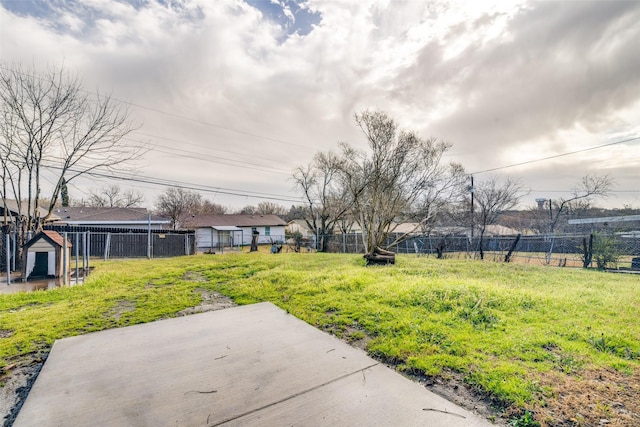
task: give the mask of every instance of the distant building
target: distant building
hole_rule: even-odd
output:
[[[4,217],[6,214],[8,223],[14,223],[17,218],[27,218],[27,203],[22,203],[19,211],[17,201],[8,199],[3,203],[0,199],[0,219],[4,220]],[[39,207],[36,212],[38,217],[45,218],[49,210]],[[48,222],[52,222],[58,220],[59,218],[55,212],[49,217]],[[5,209],[5,204],[6,202],[6,212]]]
[[[117,207],[61,207],[53,211],[59,218],[51,224],[57,226],[82,227],[96,229],[146,230],[150,227],[153,230],[159,230],[168,229],[171,224],[170,220],[154,215],[150,215],[146,208],[137,208],[131,207],[127,208]]]
[[[287,234],[300,233],[303,239],[311,239],[311,240],[315,239],[316,231],[309,228],[309,227],[305,220],[301,219],[297,219],[288,222],[286,226],[286,230]]]
[[[219,248],[243,246],[250,245],[254,233],[258,234],[258,244],[270,244],[276,242],[285,242],[285,229],[286,223],[276,215],[256,215],[224,214],[222,215],[196,215],[184,221],[185,227],[195,230],[196,250],[200,252],[213,251]]]

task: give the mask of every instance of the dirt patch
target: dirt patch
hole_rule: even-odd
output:
[[[574,375],[567,376],[554,372],[550,372],[542,375],[539,384],[552,390],[553,396],[547,400],[546,405],[531,409],[543,426],[555,427],[576,426],[640,426],[640,372],[636,372],[630,375],[626,375],[612,369],[601,369],[599,370],[586,370]]]
[[[420,374],[410,373],[403,373],[404,375],[426,387],[430,391],[490,421],[497,426],[507,426],[507,420],[504,418],[507,414],[502,402],[495,401],[469,386],[464,380],[464,374],[451,371],[447,371],[436,377],[428,377]]]
[[[2,369],[0,369],[0,414],[2,417],[3,427],[8,427],[12,426],[22,406],[46,359],[47,354],[34,355],[23,358],[22,363],[10,363]]]
[[[127,300],[120,301],[106,313],[106,317],[112,318],[119,321],[123,314],[134,311],[136,307],[135,303]]]
[[[207,281],[205,277],[203,276],[201,272],[198,272],[188,271],[183,274],[182,279],[182,280],[194,282],[205,282]]]
[[[224,309],[236,306],[235,302],[229,298],[217,292],[204,289],[195,289],[202,295],[202,300],[200,304],[194,307],[190,307],[180,311],[176,314],[179,316],[184,316],[199,313]]]
[[[0,338],[7,338],[14,334],[12,330],[4,329],[0,329]]]
[[[352,346],[360,349],[366,352],[368,343],[371,341],[371,337],[364,332],[362,328],[358,327],[347,326],[344,332],[343,338],[346,342]]]

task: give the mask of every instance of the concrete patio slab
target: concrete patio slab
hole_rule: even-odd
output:
[[[374,425],[415,426],[490,426],[489,422],[445,400],[380,364],[362,352],[288,314],[270,303],[262,303],[160,321],[59,340],[55,344],[24,405],[13,426],[193,426],[242,425],[369,426]]]

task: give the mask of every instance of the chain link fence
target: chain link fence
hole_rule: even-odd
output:
[[[195,238],[194,233],[181,233],[153,231],[150,234],[146,232],[78,231],[66,231],[67,240],[72,246],[70,253],[72,257],[78,256],[82,258],[86,257],[108,259],[117,258],[170,257],[195,254]],[[7,234],[0,234],[0,271],[5,271],[8,258],[12,272],[20,269],[22,261],[19,256],[16,233],[12,231],[8,236],[9,244],[7,246]],[[65,230],[55,230],[64,236]],[[7,258],[7,247],[9,251],[9,257]]]
[[[595,234],[592,241],[589,234],[495,236],[483,237],[481,247],[479,236],[472,239],[466,236],[415,235],[393,246],[389,246],[401,235],[392,233],[387,240],[385,247],[399,254],[409,254],[447,258],[465,258],[478,259],[482,257],[487,260],[504,261],[508,254],[510,262],[573,267],[584,267],[585,248],[592,247],[593,257],[588,266],[596,266],[598,251],[605,252],[614,258],[607,263],[609,268],[640,268],[640,236],[609,234]],[[329,252],[340,253],[365,253],[361,234],[356,233],[323,236]]]

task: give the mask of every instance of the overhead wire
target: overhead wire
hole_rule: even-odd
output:
[[[154,185],[171,186],[197,191],[218,194],[238,196],[248,198],[252,198],[300,203],[303,199],[283,195],[245,190],[233,189],[222,187],[216,187],[190,183],[179,181],[136,175],[125,176],[112,173],[107,173],[96,171],[83,172],[83,175],[120,180],[123,181],[129,181]],[[60,167],[51,165],[42,165],[47,168],[60,170]],[[68,169],[70,172],[79,172],[72,169]]]
[[[636,137],[604,144],[598,146],[590,147],[570,152],[555,155],[537,159],[526,161],[504,166],[487,169],[470,173],[470,175],[475,175],[520,166],[539,162],[558,158],[594,150],[619,144],[640,140],[640,136]]]
[[[209,162],[221,164],[248,169],[287,175],[291,175],[291,171],[284,170],[245,161],[216,156],[209,154],[170,147],[165,146],[157,143],[149,143],[154,146],[154,151],[179,157],[187,158]],[[140,143],[144,143],[144,142],[125,137],[124,139]],[[174,151],[166,151],[168,150],[176,150]]]
[[[199,147],[207,149],[214,149],[219,152],[222,152],[239,155],[245,155],[245,154],[223,149],[209,145],[201,144],[196,143],[192,141],[187,141],[179,139],[150,134],[138,131],[131,132],[132,133],[152,138],[157,139],[175,142],[185,145],[190,145],[195,147]],[[272,162],[278,162],[282,160],[277,159],[266,157],[261,157],[253,155],[252,154],[252,158],[257,159],[264,160]]]

